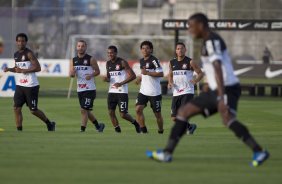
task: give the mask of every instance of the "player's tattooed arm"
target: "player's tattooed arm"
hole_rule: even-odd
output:
[[[106,76],[102,76],[104,82],[110,82],[110,75],[108,67],[108,63],[106,63]]]
[[[73,67],[73,62],[74,61],[70,60],[70,67],[69,76],[71,77],[75,77],[76,72],[74,66]]]
[[[100,74],[100,70],[98,65],[96,59],[92,57],[90,61],[90,64],[94,71],[92,74],[90,74],[86,75],[86,80],[89,80],[93,77],[95,77],[99,75]]]
[[[200,67],[192,60],[191,59],[190,64],[195,72],[197,73],[197,77],[194,79],[189,82],[192,82],[194,84],[198,83],[203,77],[204,75]]]
[[[173,74],[172,70],[171,63],[169,63],[169,68],[168,81],[168,89],[171,89],[173,86]]]
[[[114,85],[115,87],[119,87],[134,80],[135,78],[136,80],[136,75],[132,69],[129,65],[127,61],[123,60],[122,61],[122,65],[125,69],[125,70],[128,75],[128,77],[123,81],[119,83],[115,83]]]
[[[37,72],[41,71],[41,67],[38,60],[33,53],[34,52],[28,52],[28,54],[27,54],[29,61],[30,59],[31,67],[27,69],[23,69],[16,67],[15,70],[16,73],[30,73]]]

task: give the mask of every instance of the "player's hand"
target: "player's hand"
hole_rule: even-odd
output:
[[[122,86],[122,84],[120,83],[116,83],[112,85],[116,88],[118,88]]]
[[[172,89],[173,88],[173,84],[172,83],[168,83],[167,87],[169,88],[167,89]]]
[[[141,83],[141,79],[139,78],[137,78],[135,82],[136,85],[139,85]]]
[[[16,67],[15,68],[15,72],[18,73],[24,73],[23,70],[23,69]]]
[[[4,72],[8,72],[9,71],[7,67],[6,66],[3,70]]]
[[[148,71],[144,68],[142,69],[141,70],[141,74],[146,75],[148,75]]]
[[[189,81],[191,82],[189,83],[192,83],[194,85],[198,83],[193,79]]]
[[[93,76],[92,74],[86,74],[85,77],[86,80],[91,80]]]

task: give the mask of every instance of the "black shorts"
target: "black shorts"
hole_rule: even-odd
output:
[[[150,102],[151,107],[153,111],[154,112],[161,112],[162,97],[161,95],[155,96],[148,96],[144,95],[141,93],[139,93],[136,100],[136,105],[142,105],[146,106],[149,100]]]
[[[80,105],[81,108],[87,110],[92,110],[93,108],[93,104],[94,100],[96,97],[96,90],[90,90],[86,91],[78,92],[78,96]]]
[[[108,100],[107,98],[108,105],[108,109],[111,110],[115,110],[117,105],[119,106],[119,111],[122,113],[128,113],[128,94],[126,93],[108,93]]]
[[[202,110],[202,114],[206,117],[210,116],[216,113],[217,111],[217,103],[218,105],[217,98],[217,92],[215,91],[207,91],[209,92],[204,92],[202,93],[197,97],[192,100],[191,99],[191,103],[198,107]],[[236,116],[237,109],[238,103],[241,93],[241,89],[240,84],[236,84],[236,85],[225,87],[225,95],[226,99],[225,100],[227,105],[228,105],[230,112]]]
[[[183,94],[185,95],[174,96],[172,97],[171,112],[171,117],[176,117],[178,109],[182,106],[189,102],[193,99],[194,95],[195,94]]]
[[[38,86],[30,87],[25,87],[16,85],[16,87],[14,95],[14,107],[21,107],[25,104],[28,106],[31,111],[35,111],[37,110],[38,100],[39,88],[39,84]]]

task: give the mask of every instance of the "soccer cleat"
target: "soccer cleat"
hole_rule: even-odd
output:
[[[165,152],[162,150],[158,150],[156,151],[146,151],[146,156],[151,159],[161,162],[171,162],[172,160],[172,155],[169,153]]]
[[[98,132],[102,133],[105,127],[105,124],[104,123],[100,123],[99,126],[100,126],[99,129],[97,129]]]
[[[136,133],[140,133],[141,132],[140,127],[141,126],[137,123],[133,123],[133,124],[135,127]]]
[[[56,125],[56,123],[55,122],[51,122],[49,126],[48,124],[47,127],[48,131],[55,131]]]
[[[163,134],[164,132],[164,130],[158,130],[158,134]]]
[[[253,156],[253,160],[251,164],[254,168],[255,167],[259,166],[265,161],[269,158],[270,155],[268,151],[264,150],[266,151],[256,152],[255,152]]]
[[[190,125],[187,129],[187,133],[188,135],[192,135],[197,128],[197,125],[195,124],[190,124]]]

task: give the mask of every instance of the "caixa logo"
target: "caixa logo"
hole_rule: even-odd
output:
[[[61,73],[61,68],[60,64],[53,64],[43,63],[41,66],[42,69],[41,72],[46,73]]]

